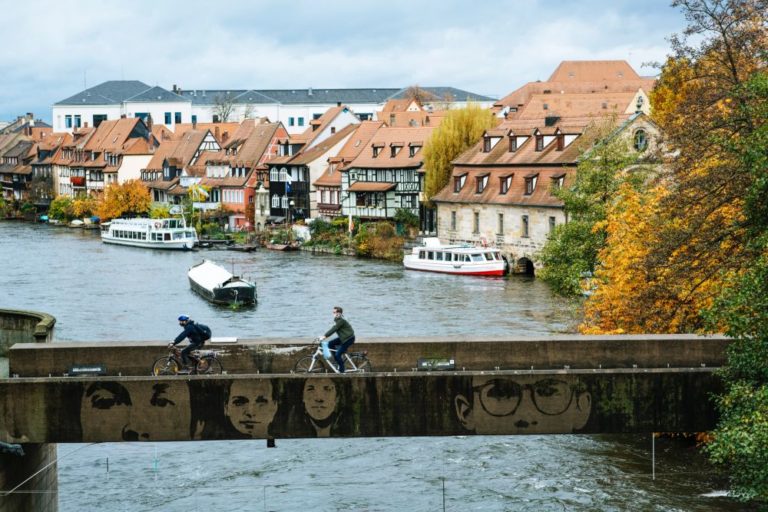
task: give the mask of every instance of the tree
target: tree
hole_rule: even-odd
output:
[[[214,97],[214,103],[213,114],[218,117],[220,123],[228,122],[234,110],[235,102],[235,96],[228,92],[226,93],[220,93]]]
[[[564,210],[568,218],[568,223],[557,226],[538,256],[544,267],[538,274],[558,293],[567,296],[582,294],[581,280],[585,274],[593,275],[598,264],[598,253],[606,244],[606,215],[623,183],[630,182],[637,186],[642,186],[649,171],[640,162],[640,154],[630,149],[627,139],[616,134],[616,119],[607,119],[588,128],[581,137],[581,155],[572,187],[553,190],[554,195],[563,201]]]
[[[434,94],[414,84],[408,87],[404,94],[405,99],[414,100],[423,105],[424,104],[436,98]]]
[[[425,195],[427,199],[427,204],[431,206],[430,200],[449,183],[452,170],[452,162],[455,158],[477,142],[485,131],[497,125],[498,119],[488,110],[482,108],[475,104],[469,104],[466,108],[451,110],[442,122],[433,132],[424,149],[424,167],[426,171],[425,184]]]
[[[127,214],[135,216],[147,213],[150,209],[151,203],[151,195],[149,189],[139,180],[128,180],[124,184],[112,183],[105,189],[104,193],[100,198],[95,208],[95,213],[103,220],[113,219]]]
[[[51,203],[49,209],[49,217],[56,220],[63,221],[68,221],[73,218],[72,207],[72,200],[70,197],[61,195],[55,198]]]

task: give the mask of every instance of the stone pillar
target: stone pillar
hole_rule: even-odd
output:
[[[58,480],[56,459],[57,451],[55,444],[22,444],[23,455],[18,453],[18,445],[13,444],[16,440],[6,430],[0,416],[0,442],[11,443],[4,450],[0,450],[0,512],[56,512],[58,508]],[[52,341],[55,318],[48,314],[28,311],[8,310],[0,310],[0,358],[5,358],[9,347],[18,342],[33,342],[46,343]],[[0,379],[6,379],[9,375],[0,375]]]
[[[0,512],[56,512],[58,508],[58,480],[56,459],[57,451],[55,444],[26,444],[22,445],[24,456],[7,453],[0,454]]]

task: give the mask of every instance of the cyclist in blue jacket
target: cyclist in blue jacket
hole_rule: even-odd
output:
[[[194,321],[188,315],[180,315],[178,318],[179,325],[185,329],[168,345],[170,347],[174,346],[181,342],[185,339],[189,338],[189,345],[184,348],[181,353],[182,361],[185,366],[189,366],[188,354],[192,351],[201,348],[208,339],[202,329],[198,328]]]

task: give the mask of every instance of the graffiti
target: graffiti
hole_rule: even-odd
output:
[[[224,413],[230,424],[242,437],[251,438],[270,438],[270,428],[278,408],[278,399],[275,387],[270,380],[262,380],[233,380],[230,385],[224,401]]]
[[[191,418],[189,390],[185,381],[169,381],[155,383],[98,381],[84,386],[80,407],[80,421],[83,441],[121,440],[126,441],[146,441],[180,439],[180,432],[189,434]]]
[[[306,417],[313,428],[317,437],[327,437],[331,435],[331,429],[335,426],[339,416],[337,409],[339,394],[335,382],[328,378],[309,378],[304,383],[302,397],[302,402]]]
[[[548,377],[528,375],[511,377],[485,376],[476,376],[472,378],[470,387],[465,394],[457,394],[454,400],[456,415],[465,429],[480,434],[516,434],[569,433],[582,429],[589,418],[592,403],[591,394],[580,386],[578,380],[567,376]]]

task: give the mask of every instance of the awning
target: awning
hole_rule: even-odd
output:
[[[396,188],[396,183],[382,182],[372,182],[358,181],[349,186],[349,191],[356,192],[385,192]]]

